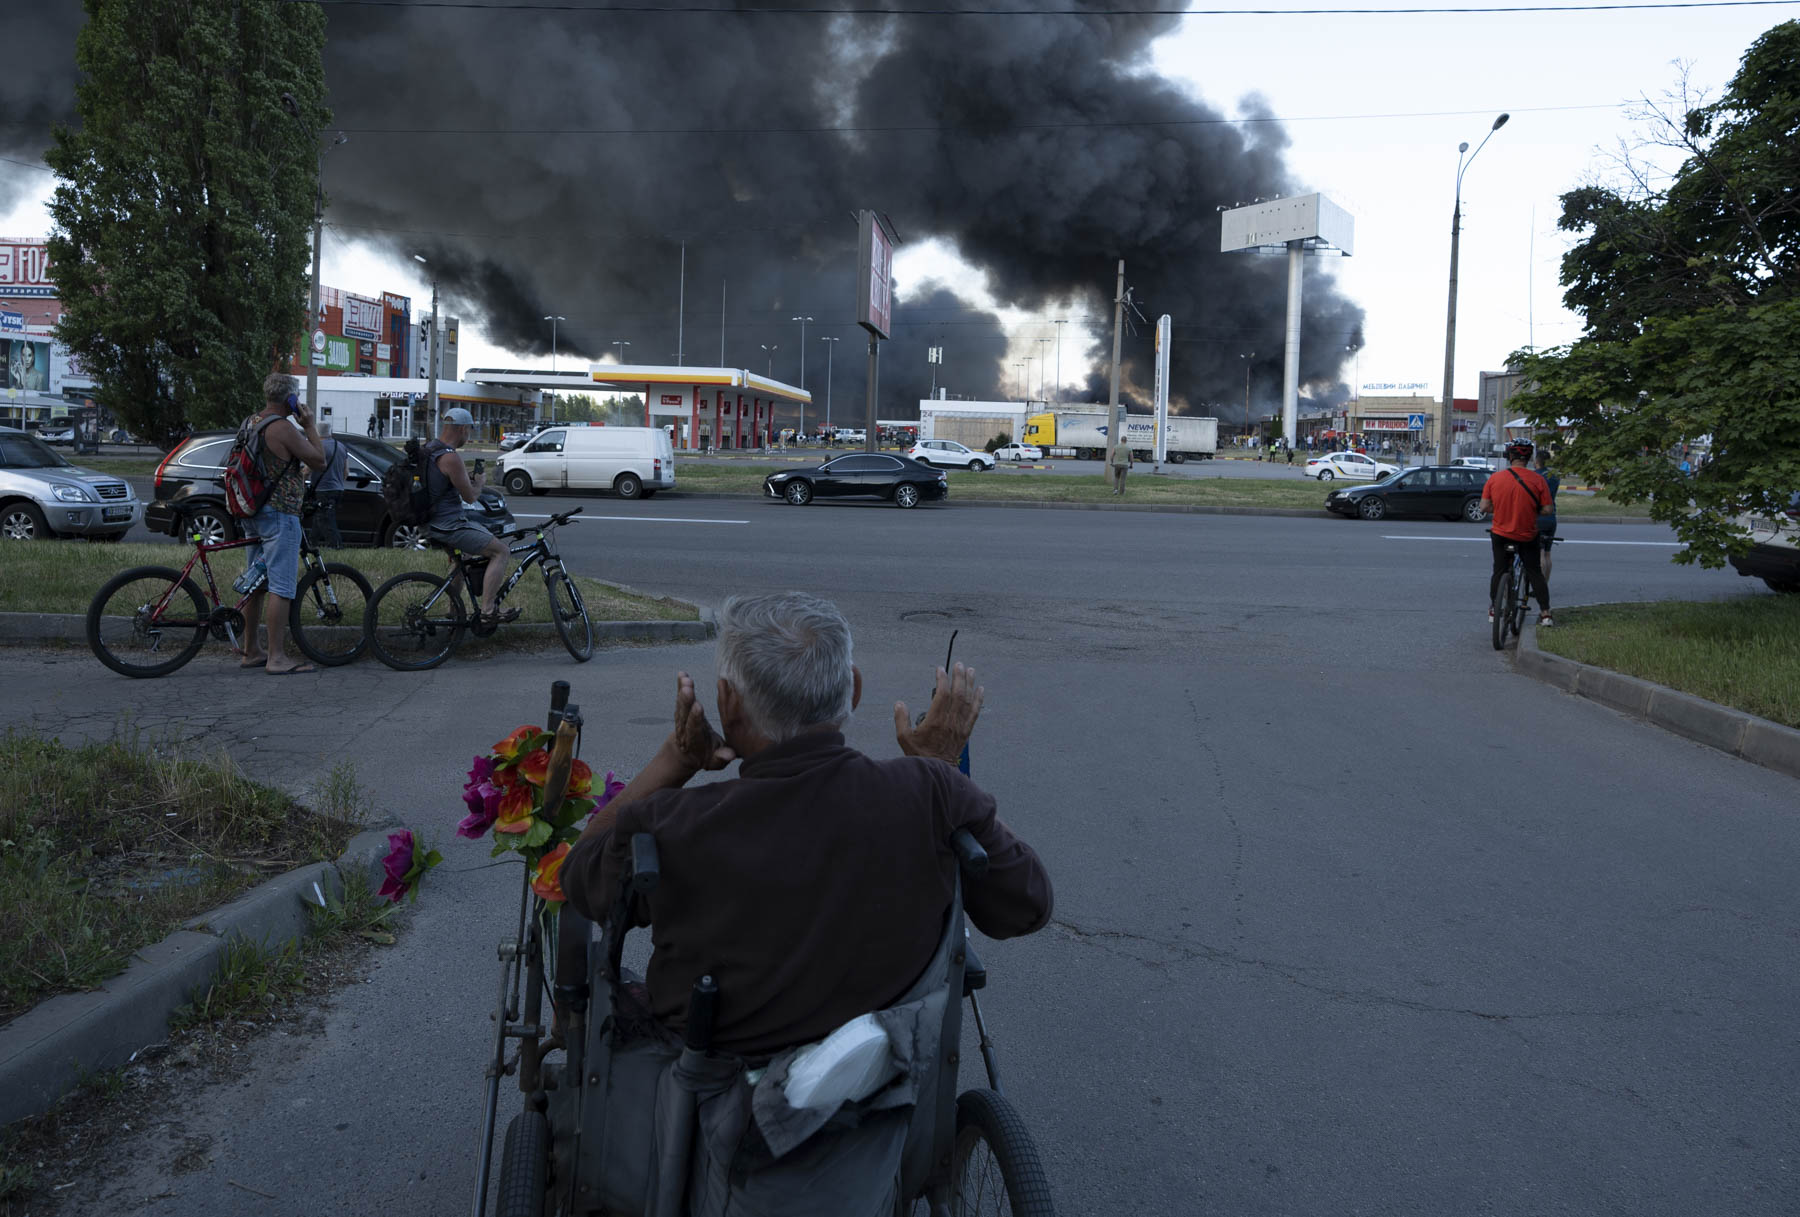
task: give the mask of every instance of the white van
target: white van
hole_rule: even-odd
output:
[[[500,457],[501,478],[506,490],[513,495],[540,494],[558,490],[612,490],[625,500],[646,497],[675,485],[672,443],[666,429],[652,427],[586,426],[554,426],[537,433],[529,442]]]

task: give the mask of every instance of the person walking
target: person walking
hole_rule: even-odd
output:
[[[314,542],[322,548],[342,549],[343,542],[337,519],[338,508],[344,493],[346,483],[347,449],[335,436],[328,436],[322,442],[326,459],[325,467],[311,478],[311,488],[317,507],[313,520]]]
[[[245,420],[240,432],[257,436],[255,451],[265,481],[273,487],[267,501],[248,524],[246,531],[255,533],[258,542],[247,550],[247,560],[252,566],[260,559],[266,568],[266,586],[249,597],[244,614],[244,656],[240,667],[265,669],[268,675],[288,675],[317,671],[313,665],[293,659],[286,651],[286,625],[297,585],[302,531],[300,516],[305,490],[303,467],[318,471],[327,463],[312,415],[299,400],[297,379],[282,373],[271,373],[264,382],[265,403],[261,411]],[[266,647],[259,645],[258,627],[266,620]]]
[[[1127,476],[1132,465],[1132,454],[1128,443],[1122,436],[1119,441],[1115,444],[1110,464],[1113,486],[1113,495],[1123,497]]]
[[[1551,469],[1548,451],[1540,448],[1536,455],[1537,471],[1549,489],[1549,505],[1547,511],[1540,513],[1537,522],[1540,564],[1546,585],[1551,573],[1553,546],[1557,529],[1556,498],[1560,485],[1560,475]]]
[[[369,438],[376,438],[378,430],[377,419],[374,411],[372,408],[367,429],[367,434]]]

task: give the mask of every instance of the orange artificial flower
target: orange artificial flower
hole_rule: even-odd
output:
[[[520,752],[525,749],[534,737],[544,736],[542,729],[532,725],[523,725],[514,730],[508,737],[493,746],[493,753],[504,761],[516,760]]]
[[[572,763],[570,777],[565,796],[574,797],[586,796],[591,791],[593,772],[590,765],[576,758]]]
[[[496,833],[526,833],[531,829],[536,791],[527,783],[515,783],[506,789],[499,804],[496,821],[493,828]]]
[[[548,902],[559,902],[565,900],[560,879],[560,872],[570,850],[570,844],[563,842],[544,854],[540,859],[531,886],[536,895]]]
[[[517,766],[517,774],[533,785],[542,787],[547,779],[550,751],[547,747],[531,753]],[[565,793],[565,797],[580,797],[590,792],[592,783],[592,768],[583,761],[576,759],[571,762],[570,776]]]

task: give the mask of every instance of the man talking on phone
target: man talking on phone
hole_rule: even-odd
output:
[[[311,412],[298,400],[299,381],[284,373],[271,373],[263,383],[265,402],[262,410],[245,421],[242,427],[261,436],[254,450],[264,478],[273,487],[267,501],[250,522],[249,528],[260,540],[247,551],[250,564],[261,558],[267,567],[266,593],[261,589],[249,598],[245,613],[244,669],[265,669],[268,675],[289,675],[316,671],[315,667],[288,655],[286,648],[286,627],[297,584],[302,532],[301,513],[305,490],[305,468],[318,472],[327,464]],[[259,645],[258,624],[266,619],[267,649]]]

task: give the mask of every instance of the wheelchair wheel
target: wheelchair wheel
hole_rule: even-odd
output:
[[[958,1096],[956,1107],[956,1130],[952,1169],[950,1211],[953,1217],[1054,1217],[1054,1207],[1048,1183],[1035,1146],[1021,1117],[1004,1097],[989,1089],[971,1089]]]
[[[542,1113],[528,1110],[514,1117],[508,1124],[499,1173],[497,1204],[494,1217],[543,1217],[549,1168],[550,1136],[548,1125]]]

